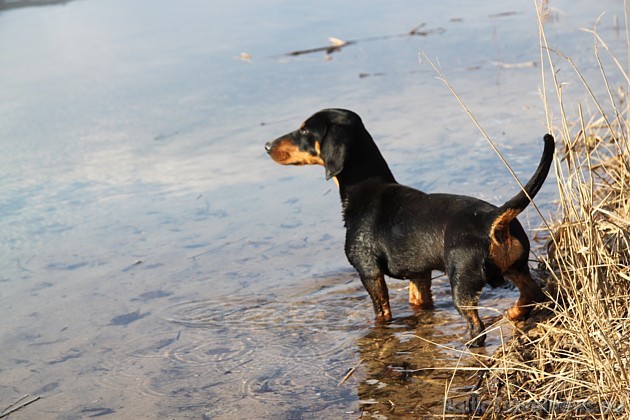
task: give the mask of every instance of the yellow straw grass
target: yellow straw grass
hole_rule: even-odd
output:
[[[542,86],[541,93],[549,132],[554,133],[558,150],[554,163],[559,201],[557,213],[551,221],[543,220],[549,240],[540,264],[548,273],[549,305],[535,311],[531,321],[515,325],[514,338],[504,343],[493,356],[475,355],[480,366],[464,368],[457,366],[453,370],[477,370],[484,375],[477,388],[469,395],[466,413],[448,413],[446,401],[451,396],[449,388],[445,392],[444,419],[464,415],[476,418],[630,418],[630,116],[629,107],[630,74],[597,32],[597,23],[592,30],[595,57],[603,83],[603,92],[593,90],[580,70],[571,58],[550,48],[544,29],[546,2],[534,0],[538,16]],[[563,63],[569,66],[585,91],[585,103],[572,103],[564,96],[563,85],[558,76],[558,66]],[[501,155],[436,65],[423,55],[450,89],[496,152]],[[624,0],[627,58],[630,64],[630,37],[627,0]],[[613,64],[611,70],[602,63],[602,51]],[[583,108],[594,110],[586,118]]]
[[[542,96],[550,132],[556,128],[556,142],[560,149],[555,162],[559,201],[558,212],[550,224],[550,237],[543,263],[551,275],[548,290],[551,300],[546,316],[540,312],[538,322],[531,322],[491,358],[479,359],[485,368],[486,379],[472,400],[471,413],[486,418],[619,418],[630,415],[630,181],[628,90],[630,81],[628,74],[597,32],[597,24],[593,30],[594,51],[604,86],[604,94],[595,94],[572,59],[549,47],[544,30],[544,4],[537,4],[542,64]],[[556,61],[568,63],[586,92],[587,105],[597,111],[585,119],[582,104],[571,104],[563,97],[562,84],[558,79]],[[602,64],[600,49],[605,51],[614,64],[612,73]],[[620,80],[624,87],[615,91],[610,80]],[[628,30],[627,4],[625,4],[626,34]],[[557,118],[549,102],[556,102]]]

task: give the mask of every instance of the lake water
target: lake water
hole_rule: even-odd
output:
[[[418,59],[420,50],[438,64],[521,178],[528,179],[540,157],[546,118],[538,90],[541,84],[538,30],[534,2],[358,2],[230,1],[81,0],[36,7],[37,1],[0,1],[0,406],[4,408],[26,394],[42,397],[9,418],[356,418],[361,415],[385,418],[443,412],[445,384],[452,382],[447,412],[461,413],[461,397],[475,382],[470,373],[438,368],[474,364],[474,356],[465,349],[466,324],[453,308],[447,279],[438,276],[433,283],[436,310],[416,313],[406,304],[405,282],[389,281],[395,322],[386,327],[374,327],[371,303],[343,253],[344,232],[336,186],[325,181],[322,167],[280,167],[264,153],[263,143],[293,129],[322,107],[344,107],[359,112],[400,182],[425,190],[470,194],[500,205],[518,190],[515,182],[432,68]],[[551,0],[546,29],[551,46],[573,57],[588,78],[598,80],[592,37],[579,28],[590,28],[603,11],[599,31],[613,49],[625,46],[623,1],[576,2]],[[512,289],[484,291],[485,318],[505,311],[517,296]],[[291,56],[287,53],[327,46],[329,37],[357,42],[329,55],[322,51]],[[552,177],[537,199],[546,215],[555,209]],[[493,330],[480,354],[490,354],[511,330],[504,322],[502,330]],[[519,218],[531,231],[541,220],[531,208]],[[565,87],[567,95],[585,95],[577,82]],[[563,78],[574,71],[556,56]]]

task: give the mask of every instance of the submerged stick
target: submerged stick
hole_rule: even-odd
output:
[[[362,357],[356,365],[349,369],[345,376],[344,376],[338,384],[337,386],[340,386],[347,381],[361,364],[362,364],[364,360]]]
[[[20,404],[19,403],[29,397],[30,395],[27,394],[22,397],[10,405],[4,410],[0,414],[0,418],[6,417],[12,413],[17,411],[23,408],[40,399],[42,397],[38,396],[33,398]]]

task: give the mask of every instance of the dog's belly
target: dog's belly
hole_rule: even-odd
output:
[[[427,223],[425,217],[397,217],[397,213],[391,212],[387,218],[376,221],[370,217],[357,218],[347,223],[346,254],[351,264],[360,271],[370,271],[377,269],[389,277],[400,279],[410,279],[422,277],[432,270],[444,271],[445,267],[444,258],[444,237],[443,224]],[[361,223],[351,223],[357,220]]]
[[[446,270],[442,253],[437,249],[431,249],[430,244],[412,244],[407,246],[396,246],[384,253],[379,258],[379,266],[384,273],[390,277],[398,279],[411,279],[421,277],[434,270],[442,271]]]

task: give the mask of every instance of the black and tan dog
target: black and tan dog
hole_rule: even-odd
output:
[[[522,212],[539,190],[547,176],[554,152],[554,138],[545,134],[543,155],[536,171],[523,190],[499,207],[472,197],[446,194],[429,194],[398,184],[372,138],[365,128],[359,116],[351,111],[339,109],[327,109],[318,112],[305,121],[299,129],[266,144],[265,148],[273,160],[284,165],[316,164],[324,166],[327,179],[334,178],[339,186],[346,229],[345,251],[349,261],[356,269],[373,302],[377,322],[392,320],[385,276],[410,280],[409,302],[416,307],[431,308],[433,304],[430,288],[432,270],[445,271],[450,281],[454,303],[471,327],[471,346],[481,346],[485,340],[484,327],[476,309],[482,288],[486,283],[494,286],[502,284],[504,275],[518,287],[520,294],[518,301],[506,314],[513,320],[526,317],[534,303],[543,301],[546,297],[530,275],[528,261],[530,247],[528,238],[516,216]]]

